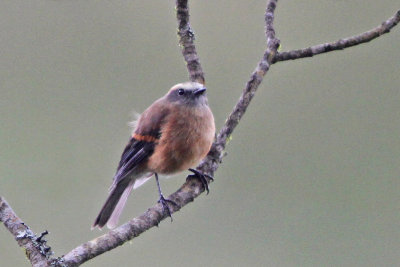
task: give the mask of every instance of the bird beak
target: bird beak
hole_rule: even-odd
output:
[[[199,95],[203,94],[206,90],[205,86],[204,88],[202,88],[194,90],[194,95],[198,96]]]

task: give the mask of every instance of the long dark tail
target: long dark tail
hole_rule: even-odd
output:
[[[128,181],[122,181],[115,186],[110,192],[108,197],[93,225],[92,228],[98,227],[100,230],[105,224],[109,229],[114,228],[117,224],[122,211],[129,195],[130,194],[134,184],[133,180],[124,179]]]

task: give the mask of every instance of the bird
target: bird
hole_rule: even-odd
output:
[[[158,202],[162,204],[164,211],[172,218],[167,202],[174,202],[165,198],[162,193],[159,181],[158,175],[172,175],[189,169],[193,174],[188,176],[199,179],[208,193],[208,184],[206,178],[212,179],[212,177],[193,169],[208,153],[215,137],[215,125],[213,113],[209,107],[206,92],[206,88],[203,84],[196,82],[185,82],[174,85],[165,95],[154,102],[139,116],[128,143],[123,152],[109,192],[108,197],[93,224],[92,229],[96,227],[100,229],[106,225],[109,229],[116,228],[120,216],[132,189],[136,189],[145,183],[154,175],[156,180],[159,196]]]

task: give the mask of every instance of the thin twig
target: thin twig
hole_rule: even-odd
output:
[[[197,52],[194,44],[195,36],[189,22],[189,13],[188,0],[176,0],[176,11],[178,23],[178,29],[179,43],[182,49],[182,54],[184,58],[187,65],[190,81],[196,81],[200,83],[205,84],[204,72],[203,72]]]
[[[312,56],[336,50],[340,50],[357,45],[368,42],[388,32],[400,22],[400,9],[394,15],[384,22],[379,26],[368,31],[355,36],[348,37],[343,39],[340,39],[335,42],[321,44],[313,46],[307,48],[278,53],[275,57],[274,62],[299,59],[299,58],[312,57]]]

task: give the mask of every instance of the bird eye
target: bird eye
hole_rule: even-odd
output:
[[[178,95],[184,95],[185,92],[184,89],[179,89],[178,91]]]

